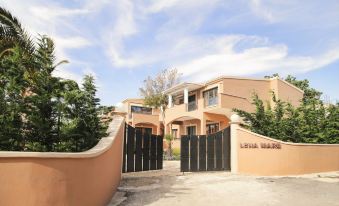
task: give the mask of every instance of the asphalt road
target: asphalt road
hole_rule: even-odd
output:
[[[209,172],[187,173],[183,174],[179,172],[179,161],[164,161],[164,170],[124,174],[118,193],[110,205],[132,206],[147,205],[172,206],[187,205],[196,206],[205,205],[260,206],[275,206],[279,205],[304,206],[330,206],[339,205],[339,172],[317,174],[289,177],[261,177],[255,176],[233,175],[228,172]]]

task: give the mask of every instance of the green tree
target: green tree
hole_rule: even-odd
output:
[[[324,106],[324,103],[320,100],[321,92],[320,92],[309,86],[308,80],[298,80],[294,77],[288,76],[285,80],[304,91],[304,95],[299,107],[294,107],[290,104],[277,99],[275,95],[272,95],[272,99],[274,103],[273,108],[268,103],[265,108],[263,101],[259,99],[257,95],[253,95],[253,104],[256,108],[255,112],[251,113],[245,111],[234,109],[240,116],[244,118],[245,124],[244,126],[257,133],[267,136],[285,141],[294,142],[317,143],[339,143],[339,120],[338,112],[339,108],[338,104],[334,105],[332,104]],[[275,74],[272,76],[280,76]]]
[[[96,91],[97,91],[96,87],[94,83],[94,77],[90,75],[86,75],[84,78],[83,88],[84,96],[84,113],[85,111],[84,119],[84,123],[85,121],[87,127],[86,128],[88,134],[87,136],[86,145],[88,148],[92,147],[96,144],[100,137],[102,137],[105,133],[105,129],[106,129],[100,122],[100,120],[98,116],[99,112],[98,106],[100,101],[100,99],[96,97]]]
[[[28,90],[31,94],[26,96],[27,112],[26,118],[28,120],[26,129],[29,131],[27,135],[29,140],[32,142],[40,142],[42,151],[53,151],[53,145],[58,141],[60,124],[58,115],[61,115],[59,109],[61,94],[63,91],[61,79],[53,76],[52,74],[56,67],[62,63],[67,61],[63,61],[55,64],[54,45],[53,41],[49,38],[45,36],[41,36],[38,40],[38,46],[35,53],[35,61],[33,65],[36,67],[35,72],[30,73],[28,78],[29,84]],[[31,149],[31,144],[28,144],[28,148]]]
[[[0,150],[57,151],[82,151],[88,149],[93,146],[104,133],[105,128],[101,124],[97,115],[97,108],[99,101],[95,96],[96,90],[93,77],[87,76],[84,80],[83,89],[80,89],[77,83],[71,80],[66,80],[53,76],[53,72],[59,64],[67,63],[67,61],[63,61],[56,63],[54,43],[50,38],[44,35],[39,36],[36,42],[33,42],[30,36],[22,27],[19,21],[6,10],[0,7],[0,128]]]
[[[25,68],[22,63],[21,59],[22,51],[19,47],[14,47],[13,51],[11,56],[6,56],[5,58],[1,58],[0,63],[0,128],[1,126],[0,135],[0,149],[2,150],[6,149],[13,150],[22,150],[24,147],[23,143],[24,139],[23,132],[23,120],[22,116],[23,114],[24,96],[25,88],[27,84],[24,77],[25,72]]]
[[[34,43],[29,35],[23,28],[18,19],[11,15],[11,13],[7,10],[2,7],[0,7],[0,23],[1,21],[0,28],[0,57],[2,57],[6,52],[10,52],[11,50],[17,46],[19,46],[25,53],[29,58],[31,54],[33,54],[35,48]]]
[[[64,128],[64,133],[67,138],[66,139],[72,140],[75,146],[72,150],[77,151],[81,150],[88,149],[94,146],[102,136],[106,135],[105,130],[106,132],[107,127],[101,123],[98,116],[99,112],[99,100],[96,96],[96,88],[94,83],[94,79],[91,75],[86,75],[84,79],[83,88],[82,90],[77,88],[71,91],[66,94],[65,99],[68,104],[69,118],[71,121]]]
[[[329,105],[326,111],[327,113],[327,117],[325,120],[324,125],[324,136],[326,137],[327,141],[327,143],[333,144],[335,143],[339,143],[339,103],[334,104],[336,105]]]

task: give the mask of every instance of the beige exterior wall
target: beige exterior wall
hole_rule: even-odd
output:
[[[161,126],[160,113],[159,109],[152,108],[152,115],[147,114],[133,113],[131,111],[131,106],[144,106],[144,100],[142,99],[128,99],[124,101],[123,100],[123,104],[126,112],[126,122],[130,125],[134,127],[143,127],[152,128],[152,134],[158,135],[161,133],[160,128]]]
[[[227,78],[223,80],[223,93],[232,96],[240,97],[245,98],[249,100],[251,100],[253,93],[257,93],[260,99],[264,100],[265,101],[270,100],[269,92],[270,88],[270,80],[268,79],[262,79],[258,80],[254,79],[241,79]]]
[[[275,78],[271,80],[271,90],[274,91],[274,92],[278,98],[283,100],[283,101],[291,103],[293,106],[297,106],[300,104],[299,99],[300,101],[303,97],[303,91],[291,84],[285,81],[280,80],[280,79]]]
[[[209,113],[205,113],[205,116],[207,124],[210,122],[220,123],[219,124],[219,129],[222,130],[229,126],[230,122],[230,120],[224,115]]]
[[[221,108],[228,108],[230,112],[234,108],[235,108],[250,112],[253,112],[255,108],[253,106],[251,102],[251,99],[248,99],[243,97],[237,96],[233,96],[226,94],[222,93],[221,95],[220,93],[220,102]]]
[[[232,109],[235,108],[251,112],[256,108],[251,104],[252,100],[252,96],[254,93],[258,94],[259,98],[266,102],[273,104],[270,91],[274,91],[277,97],[284,101],[290,102],[295,106],[297,106],[303,95],[302,91],[294,86],[282,80],[276,78],[268,79],[257,79],[229,77],[221,77],[207,82],[202,86],[195,84],[190,85],[196,88],[189,91],[189,95],[196,94],[196,101],[197,109],[189,112],[186,104],[174,105],[166,110],[165,119],[166,126],[165,133],[171,133],[171,127],[173,127],[173,122],[179,121],[183,122],[178,127],[178,134],[182,135],[186,134],[186,127],[193,123],[197,126],[197,134],[206,134],[206,124],[210,121],[220,122],[220,129],[225,128],[228,124],[230,116],[233,114]],[[153,134],[160,134],[160,128],[162,124],[162,118],[159,110],[153,109],[152,115],[131,113],[131,105],[143,106],[143,99],[128,99],[123,102],[126,109],[126,122],[132,126],[138,125],[152,125]],[[205,91],[216,87],[218,87],[218,104],[211,106],[205,106],[203,94]],[[174,92],[184,94],[184,85]]]
[[[159,124],[159,115],[151,115],[143,114],[133,113],[132,116],[132,126],[134,126],[142,124],[152,124],[152,125],[157,127]]]
[[[303,95],[302,91],[294,86],[282,80],[274,78],[272,79],[254,79],[244,78],[222,77],[205,83],[201,88],[190,91],[189,95],[196,93],[197,109],[193,111],[187,111],[187,104],[174,105],[166,110],[165,120],[166,126],[166,133],[170,132],[170,123],[177,121],[183,121],[183,125],[180,126],[180,134],[186,134],[185,126],[189,125],[187,119],[196,120],[198,126],[197,128],[198,134],[206,134],[206,124],[208,120],[213,121],[220,121],[223,125],[220,129],[227,127],[229,118],[233,114],[232,109],[235,108],[251,112],[253,112],[255,108],[251,103],[253,94],[256,93],[265,103],[268,102],[272,104],[271,91],[274,91],[278,98],[284,101],[290,102],[295,106],[297,106]],[[211,106],[205,106],[203,92],[210,89],[218,87],[218,104]],[[209,119],[210,114],[215,114],[216,119]],[[184,93],[183,91],[183,87],[179,87],[182,91],[176,91],[176,93]]]
[[[117,188],[121,179],[122,157],[122,146],[124,126],[124,119],[121,117],[114,119],[110,126],[110,136],[101,139],[97,146],[88,151],[80,153],[49,153],[27,152],[0,152],[0,205],[9,206],[57,206],[61,205],[70,206],[92,206],[107,205]]]
[[[339,171],[339,145],[304,144],[287,143],[256,134],[247,130],[239,128],[236,131],[237,170],[239,173],[257,175],[297,175],[302,174],[335,171]],[[280,145],[281,149],[274,149],[260,148],[260,143],[267,143],[271,145],[274,143]],[[241,148],[240,144],[244,145],[245,143],[250,144],[256,143],[259,148]]]

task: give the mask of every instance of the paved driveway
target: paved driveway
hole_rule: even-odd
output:
[[[160,171],[155,171],[124,174],[119,191],[110,205],[129,205],[133,206],[146,205],[172,206],[187,205],[195,206],[218,205],[230,205],[234,206],[243,205],[249,206],[253,205],[257,206],[268,205],[266,206],[281,205],[324,206],[339,205],[339,172],[315,175],[309,175],[294,177],[261,177],[238,175],[233,175],[228,172],[209,172],[187,173],[183,174],[179,172],[179,161],[164,161],[164,170]]]

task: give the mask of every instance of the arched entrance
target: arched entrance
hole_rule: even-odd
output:
[[[169,134],[173,135],[175,139],[181,138],[179,137],[182,135],[193,135],[200,134],[201,132],[201,121],[200,119],[188,116],[184,116],[175,119],[167,124],[166,127],[166,133]]]

